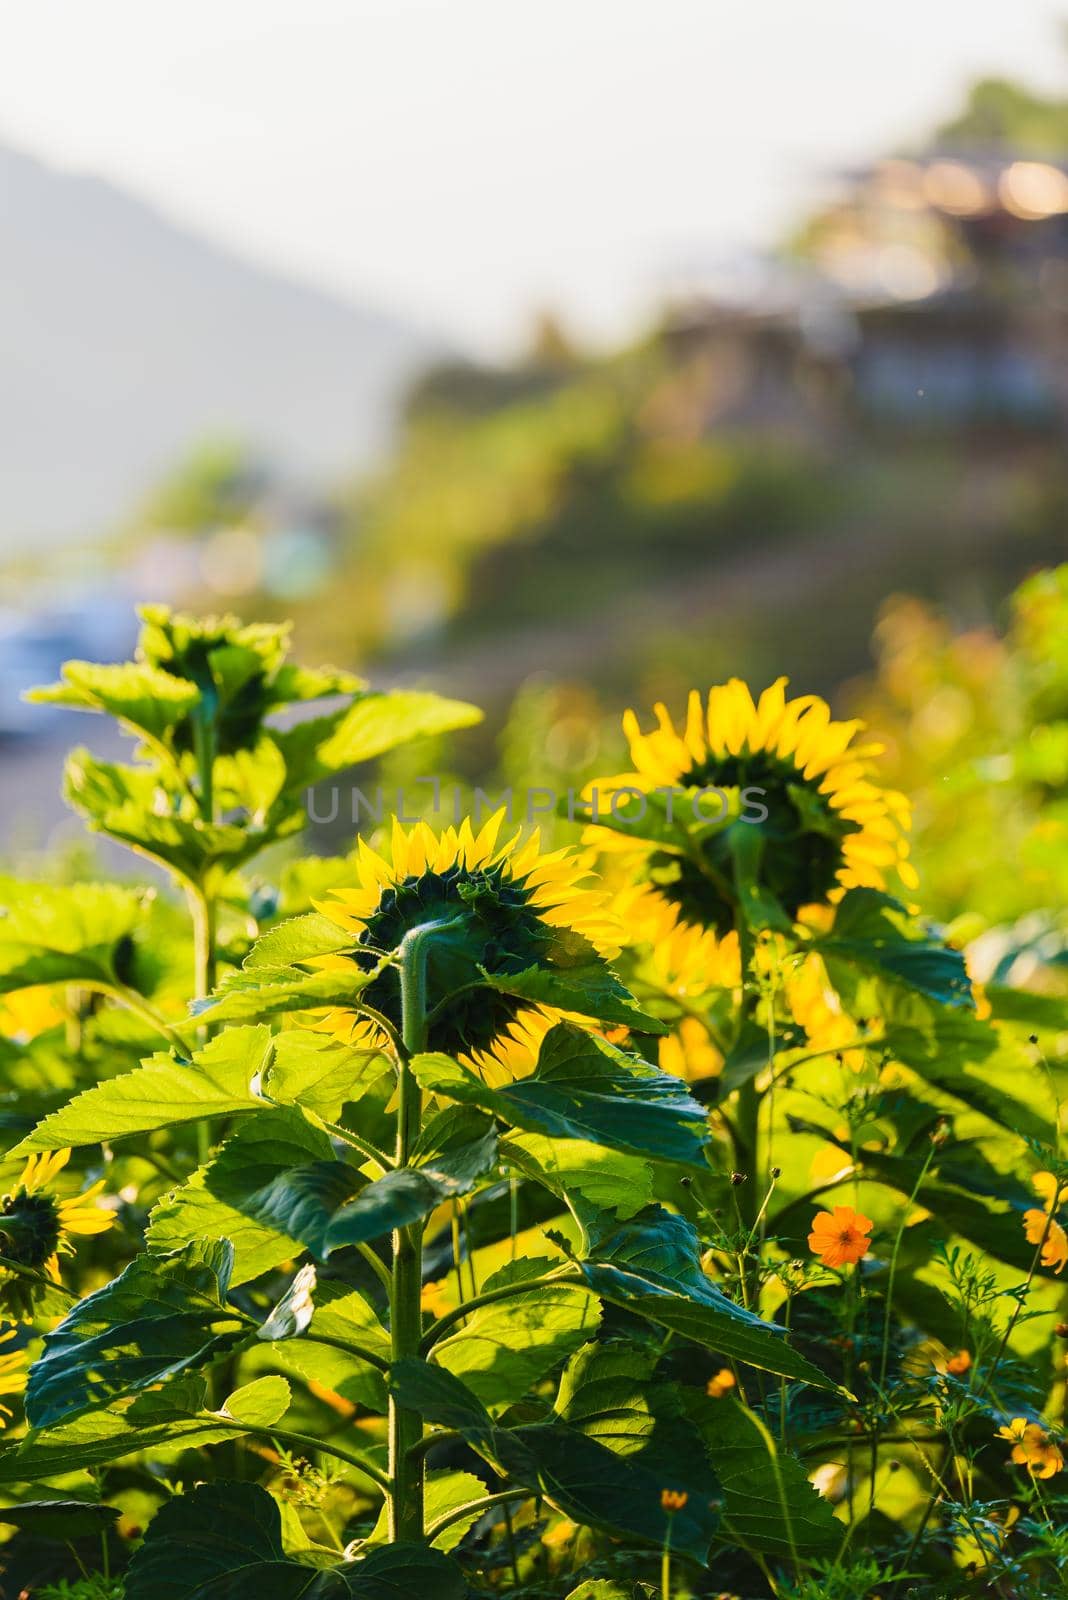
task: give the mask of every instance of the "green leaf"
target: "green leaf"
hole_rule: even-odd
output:
[[[356,942],[355,934],[342,928],[317,911],[280,922],[256,941],[242,965],[246,971],[264,968],[290,967],[322,956],[351,950]]]
[[[260,851],[267,843],[300,829],[305,819],[300,811],[274,820],[270,827],[253,819],[210,824],[201,818],[191,798],[175,799],[168,810],[159,809],[160,782],[157,767],[114,764],[98,760],[86,749],[75,749],[68,756],[64,770],[64,798],[85,818],[91,828],[108,835],[136,853],[163,865],[187,883],[196,883],[211,866],[231,872]],[[237,805],[236,796],[224,796]]]
[[[69,661],[62,668],[63,682],[29,691],[26,697],[29,701],[87,710],[113,716],[129,729],[148,736],[158,743],[200,703],[200,692],[196,685],[148,663],[101,664],[83,661]]]
[[[499,1153],[502,1164],[511,1166],[565,1201],[576,1195],[598,1209],[612,1213],[622,1219],[631,1217],[654,1199],[653,1168],[640,1158],[580,1140],[557,1140],[533,1133],[515,1133],[502,1142]]]
[[[655,1600],[655,1591],[651,1585],[634,1580],[619,1581],[615,1580],[587,1580],[571,1591],[565,1600]]]
[[[732,1535],[747,1548],[775,1557],[790,1558],[792,1554],[809,1559],[833,1553],[841,1541],[842,1529],[830,1504],[817,1493],[797,1458],[772,1444],[772,1453],[751,1415],[731,1398],[717,1400],[694,1395],[688,1410],[699,1426],[725,1495],[724,1517]]]
[[[269,1428],[276,1424],[289,1408],[290,1386],[280,1376],[262,1378],[234,1392],[218,1412],[202,1408],[203,1384],[192,1394],[181,1379],[160,1391],[140,1395],[132,1404],[86,1413],[41,1432],[33,1431],[15,1447],[0,1452],[0,1485],[19,1485],[64,1476],[77,1470],[88,1470],[139,1452],[176,1454],[183,1448],[222,1442],[255,1428]],[[184,1406],[173,1403],[171,1397],[176,1390],[190,1397]]]
[[[918,1014],[914,1023],[891,1021],[885,1029],[885,1043],[895,1058],[912,1068],[931,1084],[987,1117],[1000,1128],[1010,1128],[1024,1137],[1048,1144],[1053,1138],[1055,1105],[1048,1080],[1034,1074],[1032,1061],[1022,1046],[998,1033],[989,1023],[956,1010],[947,1012],[927,1007],[928,1015]]]
[[[500,992],[521,998],[535,1005],[542,1005],[655,1034],[668,1032],[667,1024],[643,1011],[609,967],[599,960],[590,960],[583,964],[551,966],[535,965],[515,974],[485,974],[486,985]]]
[[[355,1166],[334,1159],[331,1142],[324,1131],[308,1123],[297,1109],[279,1107],[266,1110],[243,1124],[223,1145],[213,1160],[193,1174],[186,1184],[162,1197],[151,1213],[147,1241],[151,1249],[166,1251],[203,1238],[229,1238],[234,1252],[232,1283],[245,1282],[293,1257],[305,1246],[322,1256],[332,1215],[363,1181]]]
[[[39,1537],[70,1541],[101,1534],[113,1525],[120,1515],[118,1508],[98,1502],[71,1500],[43,1500],[0,1507],[0,1524],[11,1525]]]
[[[247,1326],[225,1302],[233,1254],[228,1240],[191,1244],[184,1251],[165,1257],[140,1256],[117,1278],[78,1303],[58,1328],[44,1335],[43,1353],[31,1368],[26,1393],[26,1416],[35,1429],[52,1425],[77,1412],[112,1401],[192,1367],[204,1365],[236,1342]]]
[[[378,1051],[357,1049],[307,1029],[291,1028],[275,1036],[269,1065],[264,1080],[264,1091],[271,1099],[286,1103],[296,1103],[328,1122],[337,1123],[345,1105],[357,1102],[390,1067],[388,1060]]]
[[[0,995],[36,984],[67,983],[112,984],[120,978],[120,969],[131,953],[131,936],[144,922],[152,897],[150,892],[129,890],[106,884],[77,884],[59,887],[0,877]]]
[[[252,1086],[270,1059],[271,1039],[267,1027],[228,1029],[195,1054],[189,1063],[179,1062],[170,1055],[159,1053],[135,1071],[104,1081],[78,1095],[63,1108],[44,1119],[17,1148],[17,1154],[104,1142],[199,1120],[262,1110],[265,1102]]]
[[[401,1406],[419,1411],[428,1423],[462,1432],[465,1438],[487,1440],[493,1437],[496,1430],[489,1413],[481,1401],[462,1380],[442,1367],[419,1360],[405,1358],[393,1363],[390,1374],[390,1389]]]
[[[555,1412],[567,1426],[551,1432],[578,1435],[624,1463],[625,1472],[614,1469],[610,1484],[620,1503],[602,1500],[601,1492],[585,1486],[581,1492],[589,1507],[582,1520],[615,1527],[660,1544],[666,1531],[666,1517],[660,1505],[660,1491],[665,1487],[685,1491],[688,1504],[671,1518],[671,1548],[686,1551],[701,1561],[717,1526],[721,1491],[698,1430],[682,1414],[680,1393],[675,1385],[655,1381],[656,1353],[617,1339],[606,1343],[587,1344],[575,1353],[562,1377]],[[524,1445],[536,1435],[540,1452],[544,1436],[539,1429],[522,1429]],[[566,1483],[567,1467],[560,1469]]]
[[[585,1258],[576,1263],[585,1281],[598,1295],[700,1344],[758,1368],[826,1388],[835,1388],[833,1382],[791,1347],[782,1331],[734,1302],[715,1286],[702,1269],[700,1243],[694,1227],[684,1218],[653,1205],[628,1222],[618,1223],[600,1215],[586,1221],[588,1244]]]
[[[277,1502],[259,1485],[217,1481],[199,1485],[167,1502],[156,1515],[126,1574],[126,1600],[399,1600],[399,1596],[418,1595],[424,1600],[461,1600],[467,1587],[461,1571],[443,1552],[412,1544],[389,1545],[359,1560],[320,1570],[288,1558],[282,1543],[282,1518]]]
[[[510,1125],[557,1138],[577,1139],[625,1151],[704,1167],[703,1150],[707,1135],[707,1115],[679,1079],[567,1023],[552,1028],[543,1042],[534,1074],[497,1090],[488,1086],[477,1075],[447,1055],[416,1056],[411,1067],[424,1088],[482,1108]]]
[[[414,739],[454,731],[480,723],[484,714],[476,706],[423,691],[396,690],[362,695],[343,715],[328,737],[316,749],[319,776],[325,776],[372,759]]]
[[[430,1470],[426,1475],[424,1489],[424,1506],[425,1524],[428,1529],[441,1518],[487,1495],[487,1484],[470,1472]],[[459,1518],[432,1541],[432,1548],[448,1552],[458,1544],[482,1513],[477,1507],[466,1516]],[[366,1542],[369,1547],[386,1543],[388,1529],[387,1506],[383,1503],[378,1519]]]
[[[211,997],[194,1003],[192,1009],[197,1018],[209,1024],[256,1021],[294,1011],[351,1005],[372,977],[354,967],[308,974],[297,968],[263,968],[229,974]]]
[[[470,1144],[427,1158],[421,1166],[395,1169],[368,1184],[354,1199],[336,1211],[325,1231],[324,1250],[326,1255],[342,1247],[367,1242],[420,1221],[444,1201],[470,1192],[479,1178],[495,1165],[497,1138],[492,1129]]]
[[[974,1008],[974,1002],[962,954],[913,926],[904,907],[890,896],[869,888],[850,889],[839,903],[830,935],[813,940],[812,947],[826,959],[831,977],[842,962],[903,985],[947,1006]]]
[[[391,1355],[390,1337],[370,1303],[360,1292],[326,1281],[314,1288],[314,1302],[307,1337],[289,1337],[279,1330],[271,1346],[271,1359],[282,1369],[333,1392],[346,1400],[383,1415],[388,1399],[382,1369],[352,1352],[317,1340],[339,1341],[342,1345],[355,1343],[389,1363]],[[259,1331],[259,1338],[271,1337],[271,1324],[280,1313],[280,1306]],[[305,1267],[302,1274],[315,1270]]]
[[[475,1309],[459,1331],[434,1346],[433,1361],[463,1380],[487,1407],[513,1403],[521,1399],[548,1373],[595,1333],[601,1316],[598,1302],[582,1287],[561,1282]],[[541,1276],[557,1264],[549,1259],[522,1258],[499,1269],[481,1287],[485,1293]]]

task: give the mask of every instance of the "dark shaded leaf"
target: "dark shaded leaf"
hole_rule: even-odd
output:
[[[26,1417],[35,1428],[50,1426],[84,1409],[103,1405],[191,1367],[203,1366],[236,1342],[247,1326],[226,1302],[233,1252],[228,1240],[190,1244],[184,1251],[165,1257],[138,1256],[120,1276],[78,1303],[57,1329],[45,1334],[43,1352],[31,1370],[26,1392]]]

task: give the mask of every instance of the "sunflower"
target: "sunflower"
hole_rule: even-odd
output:
[[[786,678],[780,678],[754,701],[748,686],[737,678],[711,689],[705,701],[693,690],[681,731],[662,704],[654,708],[658,726],[645,734],[631,709],[622,721],[635,771],[597,783],[600,797],[624,790],[671,794],[673,819],[683,825],[713,816],[712,803],[698,807],[695,791],[739,791],[746,826],[760,829],[763,839],[758,885],[794,920],[803,907],[832,903],[849,887],[885,888],[893,870],[909,888],[917,882],[907,859],[908,802],[902,794],[881,788],[873,779],[872,759],[882,747],[854,743],[862,723],[833,721],[827,704],[815,695],[786,700]],[[691,831],[689,849],[653,843],[643,846],[648,879],[678,908],[686,921],[724,934],[736,925],[738,906],[728,829]],[[641,834],[641,821],[635,821],[630,839],[620,832],[595,827],[589,836],[604,848],[627,850]]]
[[[440,921],[441,930],[428,946],[426,976],[429,1048],[462,1055],[477,1062],[530,1056],[549,1023],[549,1008],[491,987],[486,978],[513,976],[534,967],[564,969],[613,959],[619,948],[619,926],[607,907],[608,895],[590,886],[587,859],[569,847],[542,854],[537,831],[522,845],[517,836],[500,841],[505,812],[499,811],[476,834],[468,819],[438,835],[424,822],[407,832],[394,821],[389,861],[360,840],[358,854],[359,886],[338,890],[317,909],[355,937],[348,959],[373,976],[359,997],[398,1031],[401,1025],[400,980],[396,964],[386,960],[414,927]],[[386,1044],[385,1032],[371,1018],[346,1010],[332,1012],[318,1026],[353,1043],[376,1047]]]
[[[6,1403],[7,1398],[22,1393],[25,1388],[27,1379],[27,1352],[21,1351],[0,1355],[0,1428],[4,1427],[13,1414],[12,1410]],[[18,1329],[13,1325],[0,1332],[0,1345],[9,1343],[17,1335]]]
[[[71,1237],[98,1234],[113,1226],[114,1214],[96,1203],[105,1186],[102,1179],[81,1194],[59,1199],[47,1187],[69,1161],[69,1148],[29,1157],[21,1176],[10,1192],[0,1197],[0,1254],[11,1264],[59,1281],[59,1253],[72,1254]],[[0,1297],[13,1312],[28,1316],[34,1297],[34,1282],[15,1271],[5,1277],[0,1272]]]

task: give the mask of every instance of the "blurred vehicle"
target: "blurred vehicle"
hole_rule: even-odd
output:
[[[122,595],[108,594],[95,586],[70,597],[62,608],[39,610],[6,608],[0,611],[0,738],[26,737],[55,738],[68,719],[62,710],[28,704],[23,697],[29,689],[58,678],[63,661],[80,658],[106,662],[128,656],[136,633],[136,618],[128,601]]]

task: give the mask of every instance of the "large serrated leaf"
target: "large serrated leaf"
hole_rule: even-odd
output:
[[[502,1164],[512,1167],[566,1201],[570,1196],[578,1196],[596,1208],[623,1218],[630,1217],[654,1200],[653,1170],[649,1163],[639,1157],[580,1140],[561,1140],[538,1134],[516,1132],[500,1143],[500,1157]]]
[[[321,1257],[330,1221],[335,1212],[364,1181],[354,1166],[335,1159],[329,1137],[294,1109],[277,1106],[244,1122],[206,1166],[198,1169],[184,1185],[165,1196],[151,1212],[147,1241],[152,1249],[167,1251],[201,1238],[229,1238],[234,1250],[232,1282],[244,1282],[294,1256],[305,1246]]]
[[[516,974],[485,973],[485,981],[489,987],[532,1003],[655,1034],[667,1032],[665,1023],[643,1011],[614,973],[602,962],[592,960],[585,964],[532,966]]]
[[[772,1556],[813,1558],[834,1553],[841,1541],[842,1527],[835,1517],[830,1503],[819,1496],[796,1457],[767,1442],[751,1416],[732,1399],[710,1399],[702,1395],[692,1397],[688,1411],[699,1427],[725,1494],[724,1516],[733,1535],[747,1548]]]
[[[585,1282],[600,1296],[700,1344],[758,1368],[825,1388],[835,1388],[831,1380],[791,1347],[783,1331],[734,1302],[713,1284],[702,1268],[700,1243],[694,1227],[684,1218],[655,1205],[625,1223],[599,1215],[585,1219],[588,1242],[585,1258],[576,1263]]]
[[[188,1369],[203,1366],[233,1345],[247,1329],[247,1323],[226,1302],[233,1252],[228,1240],[193,1243],[183,1251],[164,1257],[138,1256],[118,1278],[80,1301],[57,1328],[45,1334],[43,1352],[31,1369],[26,1392],[26,1417],[35,1428],[47,1427],[89,1407],[102,1406]]]
[[[517,1402],[547,1374],[595,1333],[601,1314],[597,1300],[582,1287],[564,1282],[545,1285],[537,1290],[476,1308],[458,1331],[435,1346],[432,1360],[464,1381],[487,1407]],[[537,1278],[558,1264],[548,1259],[523,1258],[496,1271],[481,1286],[485,1293]]]
[[[322,956],[351,950],[355,943],[355,935],[339,926],[320,913],[312,912],[279,923],[256,941],[242,965],[245,970],[290,967]]]
[[[201,1446],[225,1441],[257,1428],[271,1428],[284,1414],[289,1404],[290,1388],[282,1377],[273,1376],[257,1380],[234,1392],[218,1412],[202,1408],[203,1384],[199,1386],[197,1397],[185,1405],[171,1404],[170,1395],[179,1386],[185,1394],[184,1380],[164,1386],[164,1390],[141,1395],[130,1405],[89,1412],[40,1432],[33,1431],[16,1446],[0,1452],[0,1486],[16,1486],[46,1480],[97,1467],[143,1451],[173,1454],[190,1445]]]
[[[116,1140],[128,1136],[212,1117],[231,1116],[263,1109],[264,1102],[253,1086],[268,1060],[271,1047],[270,1031],[264,1027],[232,1028],[195,1053],[191,1062],[179,1062],[169,1055],[157,1054],[132,1072],[109,1079],[83,1092],[43,1121],[18,1147],[19,1154]]]
[[[569,1024],[558,1024],[545,1036],[534,1074],[498,1089],[491,1088],[476,1074],[447,1055],[416,1056],[411,1067],[425,1088],[480,1108],[512,1126],[558,1138],[575,1139],[643,1155],[704,1167],[703,1150],[707,1135],[707,1115],[679,1079]]]
[[[62,886],[26,882],[0,876],[0,994],[39,984],[64,983],[107,984],[116,982],[124,953],[134,932],[144,923],[151,895],[109,884],[77,884]]]
[[[166,1503],[157,1514],[126,1575],[126,1600],[399,1600],[400,1596],[419,1595],[421,1600],[461,1600],[467,1586],[460,1568],[441,1552],[416,1544],[398,1544],[375,1550],[361,1560],[340,1563],[337,1567],[315,1569],[287,1557],[282,1541],[282,1518],[277,1502],[259,1485],[219,1481],[200,1485]]]
[[[420,1166],[394,1169],[366,1186],[355,1199],[339,1209],[331,1219],[324,1235],[325,1254],[348,1245],[367,1242],[419,1221],[445,1201],[469,1193],[480,1177],[494,1168],[498,1139],[489,1124],[480,1124],[485,1130],[478,1138],[425,1158]]]
[[[257,1021],[291,1012],[352,1004],[369,980],[369,975],[352,966],[344,969],[307,973],[298,968],[264,968],[234,973],[225,978],[213,996],[194,1003],[193,1010],[198,1018],[210,1024]]]
[[[974,1001],[962,954],[913,924],[903,906],[888,895],[869,888],[849,889],[838,905],[830,934],[814,939],[812,947],[822,955],[833,978],[843,963],[900,984],[947,1006],[974,1008]]]

